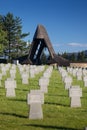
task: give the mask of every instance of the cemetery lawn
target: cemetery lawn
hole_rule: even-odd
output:
[[[7,77],[9,77],[9,71],[7,75],[3,77],[2,82],[2,87],[0,87],[0,130],[84,130],[84,129],[87,125],[87,88],[83,86],[83,82],[81,81],[77,81],[74,77],[73,80],[73,84],[80,85],[82,88],[82,95],[83,95],[81,99],[82,107],[80,108],[71,108],[70,105],[70,99],[68,95],[68,90],[66,90],[64,89],[64,85],[62,81],[61,77],[58,71],[59,70],[53,69],[52,75],[50,79],[50,83],[48,87],[48,93],[45,94],[45,102],[42,106],[43,112],[43,119],[39,120],[32,120],[28,118],[29,108],[29,107],[27,104],[27,95],[31,89],[39,89],[38,82],[40,77],[42,76],[43,72],[39,73],[35,78],[30,78],[29,81],[29,85],[23,85],[21,79],[21,77],[17,67],[16,82],[17,80],[16,97],[14,98],[7,98],[5,95],[5,91],[4,82]]]

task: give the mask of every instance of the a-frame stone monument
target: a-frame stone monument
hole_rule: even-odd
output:
[[[69,65],[69,61],[65,59],[60,56],[56,55],[56,54],[53,48],[47,33],[46,28],[45,30],[44,26],[40,25],[38,25],[35,32],[32,43],[31,44],[31,48],[29,53],[28,60],[30,64],[39,64],[40,63],[40,59],[43,49],[46,48],[48,49],[50,56],[50,58],[47,63],[49,64],[53,64],[56,63],[60,66],[64,66],[62,65],[66,66]]]

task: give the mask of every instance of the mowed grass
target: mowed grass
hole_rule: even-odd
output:
[[[48,87],[48,93],[44,95],[45,99],[45,103],[42,105],[43,113],[43,119],[39,120],[31,120],[28,118],[29,112],[29,107],[27,104],[27,95],[31,89],[39,89],[38,83],[39,79],[43,74],[43,72],[42,72],[35,76],[35,78],[29,79],[29,85],[23,85],[22,83],[20,74],[17,67],[17,73],[16,78],[17,84],[16,93],[16,97],[14,98],[7,98],[5,95],[5,93],[4,82],[7,77],[9,77],[9,71],[6,76],[3,77],[2,83],[2,87],[0,87],[0,130],[84,130],[84,129],[87,125],[87,88],[85,87],[84,86],[82,81],[77,81],[76,78],[73,78],[73,84],[75,85],[79,85],[82,87],[83,95],[81,99],[82,107],[80,108],[71,108],[70,105],[70,99],[68,95],[68,90],[66,90],[64,89],[64,85],[62,81],[61,77],[58,71],[54,69],[51,76],[50,81],[50,83]]]

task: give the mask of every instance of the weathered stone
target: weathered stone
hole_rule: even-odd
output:
[[[33,95],[40,95],[41,100],[41,104],[44,104],[44,93],[40,90],[30,90],[30,94]]]
[[[29,75],[27,73],[23,73],[21,77],[22,77],[22,84],[28,84],[30,82],[28,81]]]
[[[42,106],[41,95],[39,94],[35,94],[29,93],[31,94],[28,94],[27,100],[28,106],[30,103],[30,110],[29,115],[29,119],[42,119],[43,117]]]
[[[10,72],[10,74],[11,78],[15,79],[16,75],[16,70],[14,69],[15,70],[11,69]]]
[[[33,78],[35,77],[35,70],[34,69],[30,69],[30,77]]]
[[[38,103],[38,102],[41,103],[41,96],[39,94],[35,94],[29,93],[27,97],[27,104]]]
[[[43,116],[42,107],[41,103],[33,103],[31,104],[30,105],[30,110],[29,115],[29,119],[43,119]]]
[[[39,78],[39,83],[40,89],[42,92],[47,93],[48,91],[49,79],[47,78],[41,78],[40,80]]]
[[[82,88],[81,88],[78,86],[74,87],[76,86],[72,86],[69,90],[69,95],[71,98],[71,107],[81,107],[81,102],[80,97],[82,97]]]
[[[77,80],[82,80],[82,72],[78,71],[76,75],[77,76]]]
[[[86,88],[87,86],[87,76],[85,76],[83,77],[84,85]]]
[[[85,130],[87,130],[87,127],[85,127]]]
[[[16,82],[17,81],[6,80],[8,81],[5,81],[6,94],[6,97],[15,97],[16,95],[15,94]]]
[[[69,75],[68,77],[65,77],[64,81],[65,85],[65,89],[69,89],[71,87],[72,83],[72,79]]]

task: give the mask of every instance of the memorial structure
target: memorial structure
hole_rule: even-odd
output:
[[[45,30],[44,26],[40,25],[38,25],[35,32],[31,46],[31,47],[28,58],[28,62],[31,64],[36,64],[36,65],[40,64],[41,56],[42,53],[44,48],[47,48],[49,52],[50,56],[48,57],[50,57],[47,62],[47,64],[54,64],[56,63],[60,66],[67,66],[69,65],[69,61],[62,57],[57,55],[54,50],[52,46],[51,42],[48,36],[46,29]]]

